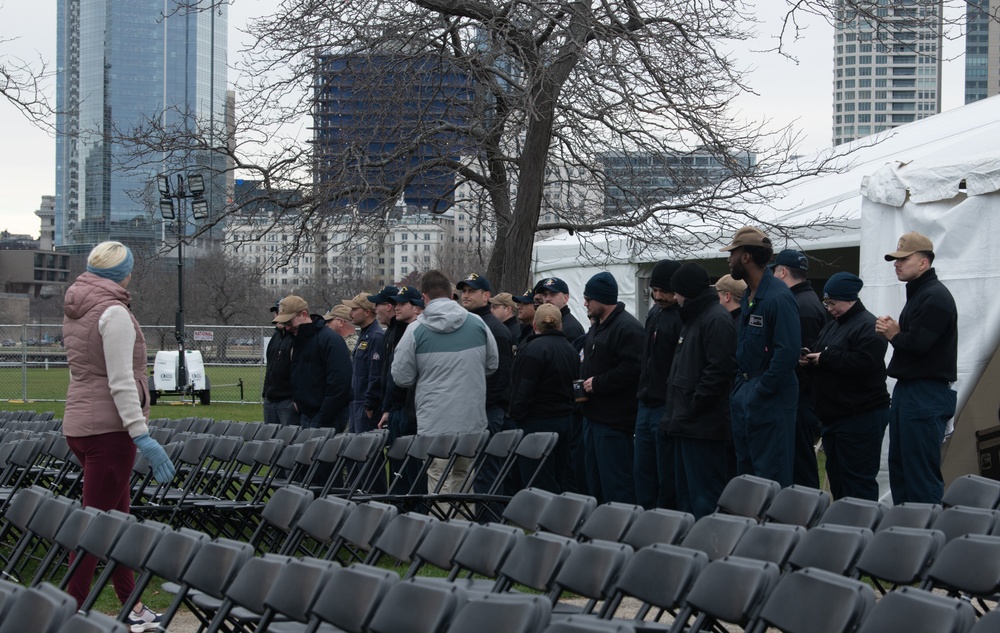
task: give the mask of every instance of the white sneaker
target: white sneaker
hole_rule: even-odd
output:
[[[132,633],[140,633],[157,630],[162,619],[162,615],[154,612],[144,605],[142,611],[138,613],[133,612],[129,615],[128,622]]]

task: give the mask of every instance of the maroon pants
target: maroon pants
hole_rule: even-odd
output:
[[[130,512],[130,495],[129,482],[136,454],[136,447],[128,433],[122,431],[83,437],[67,437],[68,445],[83,466],[83,491],[82,506],[106,510],[118,510],[125,513]],[[86,554],[67,585],[68,593],[76,599],[79,608],[87,597],[95,575],[98,559]],[[117,565],[112,575],[112,582],[118,598],[124,603],[134,589],[134,570]]]

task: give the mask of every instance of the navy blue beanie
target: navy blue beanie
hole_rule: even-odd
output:
[[[669,260],[661,260],[656,263],[651,272],[650,279],[650,287],[659,289],[664,292],[673,292],[673,288],[671,285],[671,279],[673,275],[681,266],[680,262]]]
[[[586,284],[584,290],[584,297],[605,305],[616,305],[618,301],[618,285],[612,274],[606,271],[603,271],[593,276]]]
[[[863,281],[857,276],[848,272],[839,272],[830,277],[824,287],[824,298],[833,300],[844,301],[857,301],[859,292],[863,286]]]

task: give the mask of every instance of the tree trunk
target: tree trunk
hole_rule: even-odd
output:
[[[533,244],[538,223],[545,181],[545,171],[551,143],[551,133],[555,109],[554,84],[538,85],[535,102],[538,106],[537,114],[531,118],[525,136],[524,149],[521,155],[518,187],[511,221],[504,231],[498,231],[487,273],[495,292],[519,293],[534,283],[531,276]]]

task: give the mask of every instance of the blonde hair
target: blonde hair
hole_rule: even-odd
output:
[[[119,265],[128,257],[129,249],[122,243],[115,241],[106,241],[95,246],[90,253],[87,260],[87,265],[94,268],[104,269],[111,268]]]
[[[562,329],[562,315],[559,308],[551,304],[544,304],[537,307],[535,313],[533,322],[537,332],[549,331]]]

